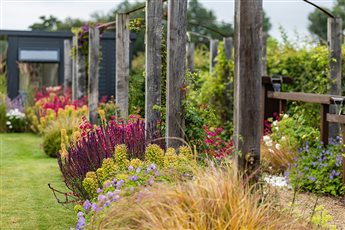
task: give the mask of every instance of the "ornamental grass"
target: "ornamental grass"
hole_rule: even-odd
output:
[[[270,195],[263,196],[261,190],[255,185],[250,187],[229,165],[224,168],[212,166],[205,169],[198,169],[195,173],[195,180],[177,183],[176,185],[157,184],[147,191],[143,191],[137,196],[131,196],[120,200],[104,215],[99,217],[96,225],[96,229],[308,229],[291,217],[282,213],[279,208]]]

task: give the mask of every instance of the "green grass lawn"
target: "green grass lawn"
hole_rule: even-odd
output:
[[[30,230],[35,229],[67,229],[74,226],[75,222],[75,215],[73,211],[68,209],[57,203],[51,191],[46,184],[50,183],[58,190],[66,191],[56,158],[50,158],[45,155],[41,147],[41,138],[31,134],[0,134],[0,229],[26,229]]]

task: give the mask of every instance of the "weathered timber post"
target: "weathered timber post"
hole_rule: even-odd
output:
[[[72,62],[71,53],[72,45],[72,41],[68,39],[67,39],[65,40],[64,41],[64,93],[66,96],[67,90],[67,89],[71,90],[72,84]]]
[[[96,124],[98,120],[97,118],[97,114],[99,95],[99,63],[100,41],[100,36],[99,29],[90,27],[89,30],[89,55],[88,59],[89,63],[88,76],[89,76],[88,87],[88,95],[89,117],[90,121],[92,124]]]
[[[168,23],[167,46],[167,85],[166,114],[166,134],[167,138],[166,142],[168,147],[172,147],[177,148],[182,142],[168,138],[171,137],[183,138],[184,116],[182,102],[185,97],[184,84],[186,64],[186,50],[187,6],[187,0],[169,0],[168,5]]]
[[[194,56],[195,44],[191,42],[188,42],[187,45],[187,63],[188,71],[192,73],[194,72]]]
[[[78,99],[78,89],[77,72],[77,56],[75,55],[72,59],[72,100],[74,101]],[[74,36],[73,39],[73,46],[76,47],[77,47],[78,43],[78,36]]]
[[[230,70],[227,65],[227,67],[225,70],[226,87],[224,91],[224,108],[226,108],[226,113],[224,114],[223,121],[229,121],[233,116],[233,95],[231,95],[231,94],[233,87],[233,82],[231,82],[230,75]],[[232,38],[228,37],[224,37],[226,38],[223,38],[223,42],[226,60],[230,61],[232,57],[232,45],[233,43]]]
[[[86,69],[86,58],[85,56],[77,46],[76,66],[77,64],[77,98],[80,99],[87,95],[87,88],[86,84],[87,80]]]
[[[213,69],[216,63],[216,60],[215,60],[217,56],[218,52],[218,40],[212,39],[210,41],[210,73],[214,72],[213,71]]]
[[[331,86],[329,94],[334,95],[341,95],[341,88],[342,66],[342,44],[343,40],[342,32],[343,34],[342,25],[342,18],[334,18],[328,17],[328,36],[327,36],[330,55],[329,54],[330,70],[330,74]],[[329,127],[329,133],[331,138],[335,138],[339,134],[339,130],[340,126],[338,123],[331,123]],[[336,105],[330,105],[330,113],[335,114],[336,112]]]
[[[236,155],[238,169],[247,173],[252,173],[259,167],[260,161],[260,138],[261,122],[260,117],[261,105],[262,47],[261,37],[256,36],[261,33],[263,12],[262,5],[262,0],[249,0],[245,1],[237,0],[235,2],[235,96],[235,110],[234,115],[235,131],[234,135],[236,149],[240,151],[242,155]]]
[[[268,36],[267,32],[263,31],[262,34],[262,74],[263,76],[267,76],[267,40]]]
[[[119,107],[121,112],[120,116],[123,118],[128,118],[128,103],[129,81],[129,67],[130,69],[129,56],[130,32],[128,27],[129,19],[129,15],[125,14],[117,14],[116,17],[116,91],[116,103]]]
[[[160,110],[154,109],[154,105],[161,106],[161,69],[162,57],[161,53],[162,37],[162,27],[163,5],[163,0],[146,0],[146,34],[145,41],[146,45],[145,60],[146,79],[145,88],[145,116],[146,136],[150,135],[150,130],[148,126],[155,122],[159,121],[161,118]]]

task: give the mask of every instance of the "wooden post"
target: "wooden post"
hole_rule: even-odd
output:
[[[226,67],[225,71],[226,87],[224,91],[224,103],[223,105],[225,109],[225,113],[222,118],[223,121],[229,121],[233,116],[233,95],[231,95],[231,94],[233,87],[233,82],[231,82],[230,75],[230,69]],[[232,38],[228,37],[229,38],[223,38],[223,42],[226,60],[230,61],[232,57]]]
[[[210,41],[210,73],[214,72],[213,71],[214,65],[215,67],[216,62],[215,58],[217,57],[218,51],[218,40],[212,39]]]
[[[263,31],[262,34],[262,45],[263,43],[262,48],[262,74],[263,76],[267,76],[267,40],[268,36],[267,32]]]
[[[345,185],[345,144],[344,146],[345,140],[345,125],[343,124],[341,128],[342,128],[343,134],[343,156],[342,160],[343,172],[343,176],[342,174],[343,178],[343,182]]]
[[[194,56],[195,44],[191,42],[188,42],[187,45],[187,65],[189,72],[193,73],[194,71]]]
[[[320,125],[321,141],[326,145],[328,144],[329,134],[329,122],[327,120],[327,113],[329,113],[329,107],[331,107],[327,104],[323,104],[321,105],[320,118]]]
[[[116,91],[116,103],[119,107],[121,112],[120,116],[123,118],[128,118],[128,103],[129,81],[129,70],[130,66],[129,59],[129,54],[130,34],[128,26],[129,20],[129,15],[125,14],[117,14],[116,17]]]
[[[234,115],[235,131],[234,135],[236,149],[240,151],[241,155],[236,155],[237,165],[239,170],[244,171],[249,174],[254,172],[259,166],[260,162],[260,149],[261,113],[261,105],[262,47],[261,37],[256,35],[261,34],[263,13],[262,4],[262,0],[247,0],[249,1],[236,0],[235,3],[235,88],[235,111]]]
[[[342,44],[343,40],[342,35],[343,32],[342,27],[342,18],[332,18],[328,17],[328,26],[327,30],[328,32],[327,36],[330,55],[329,54],[330,64],[330,80],[332,81],[330,90],[328,94],[335,95],[341,95],[341,88],[342,66]],[[339,124],[335,123],[331,123],[329,129],[330,137],[334,138],[339,135],[340,128]],[[336,112],[336,105],[330,105],[330,113],[335,114]]]
[[[184,83],[186,64],[186,45],[187,37],[186,39],[187,17],[187,0],[169,0],[168,5],[168,23],[167,46],[167,85],[166,114],[166,126],[167,146],[176,148],[181,145],[180,141],[169,139],[171,137],[183,138],[184,116],[182,102],[185,97]]]
[[[162,57],[161,53],[162,37],[162,27],[163,5],[163,0],[146,0],[146,35],[145,39],[146,47],[145,57],[146,71],[145,110],[145,116],[146,136],[150,135],[148,126],[154,122],[160,121],[161,117],[160,111],[154,109],[154,105],[161,106],[161,69]]]
[[[77,48],[76,64],[77,72],[77,99],[82,99],[87,93],[87,88],[86,83],[87,81],[86,76],[87,78],[86,71],[86,64],[85,55]]]
[[[77,72],[77,56],[74,56],[72,60],[72,100],[74,101],[78,99],[78,89]],[[74,36],[73,39],[73,46],[76,47],[77,47],[78,41],[78,36]]]
[[[100,38],[99,29],[90,27],[89,30],[89,65],[88,74],[89,78],[88,85],[88,96],[89,116],[90,122],[93,124],[97,124],[98,120],[98,116],[97,115],[98,111],[99,89],[99,62],[100,42]]]
[[[72,84],[72,62],[71,53],[72,45],[72,41],[68,39],[65,39],[64,42],[64,94],[66,95],[68,89],[71,90]]]

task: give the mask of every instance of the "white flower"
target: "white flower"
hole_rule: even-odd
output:
[[[12,125],[11,126],[10,124],[9,129],[12,129]]]
[[[264,177],[264,181],[268,184],[269,184],[275,187],[288,187],[289,189],[290,185],[288,183],[287,179],[285,177],[279,176],[271,176],[269,175]]]
[[[288,114],[284,114],[283,118],[285,119],[289,117],[289,115]]]
[[[279,131],[279,127],[275,127],[275,130],[278,131]]]
[[[273,123],[273,126],[277,126],[278,122],[279,121],[273,121],[272,125]]]
[[[11,123],[12,122],[8,121],[7,120],[6,125],[11,125]]]
[[[277,150],[281,150],[281,146],[278,142],[275,146]]]
[[[282,136],[281,139],[281,141],[285,142],[286,141],[286,137],[284,136]]]
[[[272,140],[265,142],[266,146],[271,147],[273,146],[273,144]]]
[[[264,142],[271,141],[271,140],[270,136],[266,135],[264,137],[263,135],[263,140]]]

